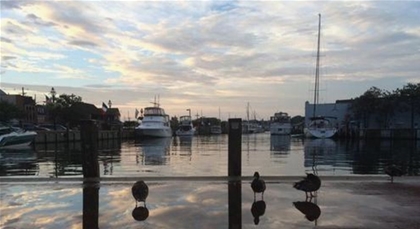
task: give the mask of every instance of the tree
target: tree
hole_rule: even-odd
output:
[[[0,101],[0,121],[3,122],[7,122],[15,118],[20,118],[24,117],[24,112],[16,106],[5,101]]]
[[[379,107],[378,103],[378,99],[383,97],[384,93],[387,93],[376,87],[372,87],[368,90],[365,93],[359,97],[355,98],[351,105],[351,109],[355,115],[355,117],[361,120],[364,125],[365,129],[369,126],[369,122],[371,115],[377,111]]]
[[[53,121],[55,125],[58,122],[63,124],[67,123],[71,120],[71,116],[72,115],[67,112],[69,107],[74,104],[78,102],[82,102],[82,98],[73,94],[69,95],[65,94],[61,94],[58,98],[55,98],[53,102],[47,104],[46,108],[50,117],[51,121]]]
[[[411,128],[414,128],[414,120],[415,114],[420,115],[420,83],[415,84],[411,83],[406,84],[402,89],[398,89],[394,92],[398,98],[400,102],[398,107],[403,111],[407,111],[409,110],[411,114]]]

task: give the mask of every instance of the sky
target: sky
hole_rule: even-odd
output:
[[[175,1],[33,1],[1,1],[1,65],[0,88],[11,95],[21,93],[22,88],[41,105],[53,86],[58,94],[74,94],[82,97],[83,101],[98,106],[111,100],[112,106],[119,108],[122,120],[133,120],[136,109],[152,106],[155,98],[170,116],[187,115],[190,108],[193,116],[219,117],[223,120],[230,118],[254,118],[266,120],[276,112],[283,111],[292,116],[304,114],[305,101],[313,102],[319,14],[321,14],[320,103],[332,103],[337,100],[356,98],[373,86],[384,90],[393,91],[407,84],[420,82],[420,1]]]

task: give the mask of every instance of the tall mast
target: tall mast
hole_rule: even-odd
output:
[[[319,100],[319,71],[320,53],[320,40],[321,22],[321,14],[319,14],[319,21],[318,32],[317,51],[316,64],[315,81],[314,96],[313,113],[313,117],[315,117],[316,113],[316,105],[318,104]]]

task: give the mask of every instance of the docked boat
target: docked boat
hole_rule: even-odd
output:
[[[210,128],[210,134],[215,135],[222,134],[222,129],[220,125],[221,124],[215,124],[217,125],[212,125]]]
[[[176,131],[176,135],[179,136],[193,136],[195,133],[195,129],[193,125],[191,116],[189,115],[187,116],[180,116],[179,126],[177,130]]]
[[[137,136],[150,137],[172,137],[172,130],[170,124],[170,120],[169,115],[166,114],[163,108],[160,107],[158,103],[153,103],[156,104],[152,107],[146,107],[144,110],[144,115],[139,126],[136,127],[135,130]]]
[[[16,148],[29,146],[34,140],[37,135],[37,133],[33,131],[26,131],[19,128],[12,127],[6,126],[0,126],[0,148]]]
[[[277,112],[274,114],[275,115],[270,117],[270,134],[273,135],[290,135],[292,130],[291,119],[289,115],[287,113],[283,112]]]
[[[304,130],[306,137],[321,138],[330,138],[334,136],[337,132],[337,128],[333,125],[331,117],[328,117],[317,115],[317,105],[319,101],[319,74],[320,52],[320,40],[321,20],[321,16],[319,13],[318,39],[317,55],[316,62],[315,82],[314,99],[313,110],[313,114],[308,125]]]

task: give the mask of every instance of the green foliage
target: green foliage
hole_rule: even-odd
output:
[[[24,112],[16,106],[7,102],[3,101],[0,101],[0,121],[3,122],[7,122],[15,118],[20,118],[24,117]]]
[[[416,84],[409,83],[402,88],[394,91],[392,93],[385,90],[382,90],[376,87],[372,87],[359,97],[355,98],[351,105],[351,109],[357,119],[360,119],[364,123],[365,127],[369,126],[369,120],[372,115],[376,114],[380,123],[386,128],[394,114],[396,108],[402,111],[412,110],[412,121],[415,112],[420,115],[420,83]]]
[[[47,112],[48,112],[51,119],[50,121],[61,123],[65,124],[73,121],[74,118],[72,114],[68,112],[68,108],[72,105],[78,102],[82,102],[82,98],[73,94],[69,95],[65,94],[62,94],[58,96],[60,97],[54,98],[53,102],[46,105]]]

